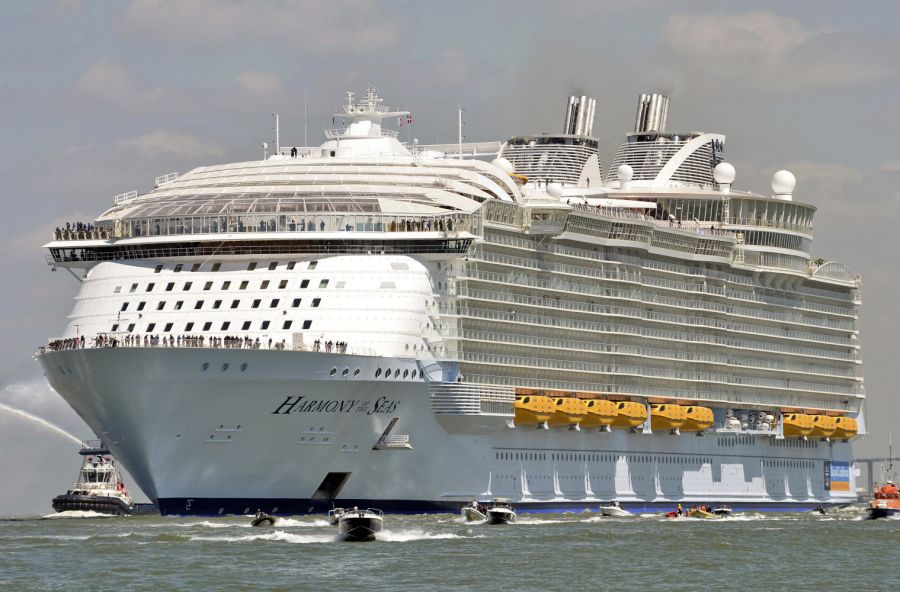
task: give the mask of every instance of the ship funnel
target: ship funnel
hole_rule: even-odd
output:
[[[568,101],[565,123],[563,133],[576,135],[591,136],[592,134],[596,103],[595,99],[584,96],[569,96]]]
[[[653,93],[655,94],[641,94],[640,97],[636,115],[635,127],[634,132],[665,131],[669,101],[669,97],[665,95]]]

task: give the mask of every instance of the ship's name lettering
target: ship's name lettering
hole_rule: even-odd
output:
[[[362,400],[319,400],[309,399],[304,396],[287,395],[280,405],[271,414],[314,413],[359,413],[368,415],[393,413],[399,408],[399,401],[391,400],[385,397],[379,397],[376,401]]]

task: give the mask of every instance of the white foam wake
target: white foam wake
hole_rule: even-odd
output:
[[[81,511],[73,510],[71,511],[66,511],[44,515],[43,514],[42,519],[49,519],[94,518],[111,518],[116,516],[108,514],[101,513],[93,511]]]
[[[193,536],[188,540],[193,541],[222,542],[239,542],[272,541],[283,542],[295,544],[331,543],[336,541],[336,536],[333,534],[311,535],[302,535],[276,530],[268,533],[237,536]]]

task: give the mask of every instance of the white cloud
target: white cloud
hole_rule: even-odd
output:
[[[127,69],[112,58],[104,57],[91,64],[74,83],[73,90],[76,95],[92,103],[132,110],[141,110],[151,107],[158,107],[163,101],[165,89],[160,87],[152,88],[147,86],[131,71]]]
[[[672,53],[668,57],[675,60],[679,67],[706,85],[716,85],[731,92],[751,89],[756,92],[790,93],[815,89],[846,88],[897,76],[891,62],[896,51],[890,50],[895,41],[863,38],[850,31],[837,32],[828,28],[810,28],[793,19],[762,11],[755,11],[741,14],[677,14],[672,16],[663,29],[663,37]]]
[[[401,37],[403,19],[388,16],[382,6],[371,0],[283,0],[277,3],[234,0],[133,0],[114,22],[122,36],[139,35],[158,42],[162,40],[195,47],[199,45],[251,45],[261,41],[270,44],[273,51],[298,50],[334,54],[376,51],[395,46]]]
[[[878,169],[882,171],[893,172],[900,172],[900,160],[896,160],[894,161],[890,161],[879,164]]]
[[[126,139],[119,142],[120,147],[127,150],[136,150],[146,156],[165,154],[188,157],[207,156],[220,156],[225,152],[221,147],[205,143],[189,135],[165,130],[158,130]]]
[[[256,70],[243,71],[235,80],[243,89],[252,94],[259,95],[266,95],[280,92],[282,88],[282,81],[276,76],[267,72]]]

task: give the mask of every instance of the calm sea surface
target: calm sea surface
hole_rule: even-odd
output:
[[[0,520],[0,590],[20,591],[244,590],[486,590],[490,591],[615,590],[898,590],[900,586],[900,520],[865,521],[862,508],[847,508],[822,517],[809,514],[742,514],[716,521],[645,516],[630,518],[605,518],[593,513],[521,515],[519,524],[504,526],[470,525],[453,515],[387,516],[379,541],[367,543],[338,542],[335,528],[319,517],[282,518],[275,528],[250,528],[249,518],[107,517],[42,517]]]

